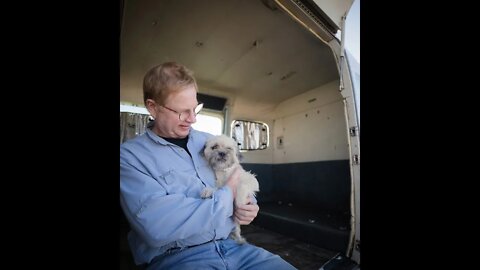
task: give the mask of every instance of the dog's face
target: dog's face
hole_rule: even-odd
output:
[[[205,146],[204,152],[205,156],[209,163],[215,170],[228,168],[234,165],[239,163],[238,148],[236,141],[231,138],[224,135],[221,135],[210,138],[207,142]]]

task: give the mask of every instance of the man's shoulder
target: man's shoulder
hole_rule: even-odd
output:
[[[146,135],[144,134],[128,139],[122,143],[120,145],[120,151],[129,150],[136,148],[141,145],[145,144],[146,143],[145,139]]]

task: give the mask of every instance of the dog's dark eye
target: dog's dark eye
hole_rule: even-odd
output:
[[[229,147],[227,147],[227,150],[233,150],[233,148]]]
[[[215,145],[210,148],[213,150],[214,150],[218,148],[218,145]]]

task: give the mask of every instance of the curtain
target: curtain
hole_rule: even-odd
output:
[[[149,115],[136,113],[126,112],[120,112],[120,145],[127,140],[135,137],[144,133],[146,128],[146,126],[149,121]]]

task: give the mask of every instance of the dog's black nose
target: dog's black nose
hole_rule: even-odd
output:
[[[226,153],[224,152],[218,152],[218,155],[223,158],[224,156],[225,158]]]

